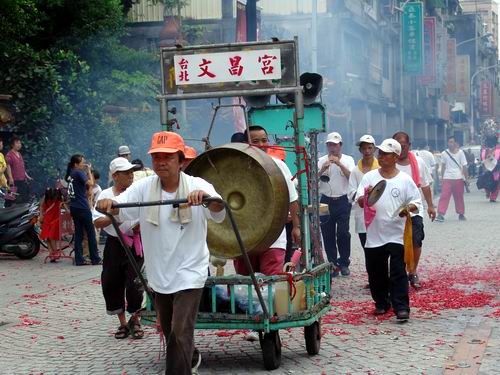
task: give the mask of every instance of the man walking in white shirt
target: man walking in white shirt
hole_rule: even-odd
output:
[[[349,198],[355,203],[357,199],[357,190],[362,179],[365,174],[370,171],[379,168],[378,160],[374,157],[376,149],[375,139],[370,135],[363,135],[357,143],[357,145],[362,156],[357,165],[351,172],[349,180]],[[366,242],[366,229],[363,209],[356,204],[353,208],[355,221],[355,231],[358,235],[362,246],[364,249]]]
[[[464,152],[459,148],[454,137],[448,137],[448,149],[442,152],[441,157],[442,166],[441,167],[441,179],[442,181],[441,194],[438,205],[438,215],[435,221],[444,222],[444,217],[448,208],[450,198],[453,194],[456,212],[459,216],[459,220],[463,221],[467,219],[464,217],[465,209],[464,196],[465,184],[468,178],[467,161]]]
[[[405,217],[407,212],[418,212],[421,208],[420,192],[410,176],[396,169],[396,162],[401,152],[401,146],[395,139],[385,139],[379,147],[378,160],[381,168],[366,173],[360,183],[357,194],[357,202],[363,208],[367,203],[367,195],[374,186],[382,180],[386,180],[386,187],[379,199],[370,208],[375,210],[375,214],[371,222],[367,223],[367,239],[365,247],[365,258],[371,294],[375,304],[375,315],[385,314],[392,307],[398,320],[408,320],[410,311],[408,289],[408,280],[405,268],[404,234],[405,224]]]
[[[120,323],[119,327],[114,335],[116,339],[126,339],[130,334],[133,339],[139,339],[145,336],[140,324],[140,311],[143,298],[143,291],[135,285],[136,275],[112,225],[110,218],[94,209],[92,213],[95,227],[104,230],[107,235],[103,256],[103,269],[101,275],[101,285],[108,315],[117,315]],[[113,186],[101,192],[101,199],[108,198],[112,199],[128,188],[133,183],[133,171],[136,166],[124,158],[118,157],[111,161],[109,170],[114,182]],[[140,234],[137,220],[120,223],[120,228],[124,235],[134,240],[132,250],[136,262],[141,267],[143,262],[142,249],[140,242]],[[130,319],[127,324],[125,310],[131,314]]]
[[[349,223],[351,207],[352,206],[348,198],[350,173],[355,167],[354,159],[350,156],[342,153],[342,138],[340,134],[335,131],[327,135],[326,145],[329,153],[319,159],[318,164],[320,178],[319,191],[321,195],[320,202],[328,204],[330,215],[321,217],[321,228],[325,249],[329,262],[333,263],[340,271],[343,276],[347,276],[351,273],[349,269],[351,248],[351,236],[349,230]],[[332,271],[332,277],[338,276],[338,270]]]
[[[429,218],[433,221],[436,217],[436,211],[433,204],[431,186],[432,178],[427,167],[422,159],[410,151],[411,147],[411,143],[408,134],[402,131],[394,134],[392,138],[400,143],[402,150],[396,164],[396,168],[410,176],[418,187],[420,188],[427,204],[427,211]],[[417,273],[417,269],[421,254],[423,241],[425,237],[423,218],[423,212],[412,214],[412,231],[414,262],[414,269],[409,271],[409,280],[411,285],[415,288],[420,288],[420,284],[419,277]]]
[[[202,207],[204,196],[220,197],[211,184],[200,178],[189,176],[180,171],[184,157],[184,140],[176,133],[163,131],[154,134],[149,152],[152,158],[152,165],[156,174],[142,179],[134,183],[125,191],[112,199],[98,200],[97,209],[118,214],[121,221],[139,219],[142,236],[145,263],[149,284],[155,293],[155,307],[158,311],[162,330],[167,340],[166,374],[175,375],[190,375],[194,343],[194,329],[201,296],[208,275],[209,253],[206,241],[207,231],[207,220],[211,219],[219,223],[224,220],[225,212],[223,203],[211,202]],[[174,207],[170,205],[116,209],[111,208],[114,203],[122,203],[182,199],[187,199],[188,203]]]

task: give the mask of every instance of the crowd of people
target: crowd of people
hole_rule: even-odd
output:
[[[56,253],[57,241],[61,238],[59,218],[61,209],[67,205],[74,224],[75,236],[74,240],[75,266],[102,265],[102,290],[107,313],[117,316],[119,325],[114,335],[116,339],[144,337],[140,317],[144,291],[136,281],[136,275],[107,213],[111,213],[119,221],[119,228],[139,267],[144,265],[150,287],[154,293],[154,304],[161,330],[167,339],[167,374],[190,374],[194,362],[199,364],[200,356],[194,346],[194,328],[203,288],[209,272],[209,252],[206,241],[208,219],[221,223],[225,216],[224,204],[216,201],[205,201],[206,196],[221,198],[212,185],[203,179],[187,175],[184,171],[197,152],[185,145],[182,136],[166,131],[153,134],[150,150],[152,169],[147,168],[140,159],[133,160],[129,146],[120,146],[115,158],[109,164],[109,186],[103,191],[99,185],[100,175],[81,154],[72,155],[67,166],[64,191],[58,188],[48,188],[41,202],[42,238],[47,240],[50,252]],[[453,137],[448,138],[448,148],[441,153],[439,165],[428,150],[413,150],[409,134],[400,131],[378,145],[372,135],[363,135],[356,144],[360,153],[355,157],[343,153],[343,137],[337,132],[331,132],[326,139],[327,154],[318,160],[318,171],[320,202],[328,206],[329,214],[321,217],[321,231],[327,259],[332,265],[331,278],[350,276],[351,248],[350,217],[353,210],[355,229],[364,252],[368,284],[375,306],[374,315],[382,315],[392,309],[398,320],[408,320],[410,315],[409,285],[417,289],[421,287],[418,268],[425,236],[424,217],[443,222],[452,195],[459,220],[465,220],[464,192],[469,178],[470,162]],[[253,270],[268,275],[280,274],[290,254],[286,250],[301,243],[300,219],[298,213],[298,196],[291,172],[284,161],[284,155],[269,147],[269,137],[264,127],[253,125],[246,132],[233,135],[231,141],[248,143],[260,147],[270,155],[286,181],[289,198],[289,222],[275,243],[258,256],[249,257]],[[28,176],[21,153],[22,141],[15,136],[5,157],[0,152],[0,186],[16,191],[18,203],[28,197]],[[189,203],[176,206],[131,207],[118,209],[114,206],[121,203],[181,199],[185,197]],[[244,275],[250,273],[241,258],[234,260],[235,272]],[[98,248],[98,231],[104,231],[106,238],[102,259]],[[442,190],[436,210],[433,195],[438,178]],[[494,149],[485,151],[484,158],[500,158],[496,144]],[[498,182],[495,188],[489,187],[488,198],[493,201],[498,194]],[[378,191],[381,181],[385,187]]]

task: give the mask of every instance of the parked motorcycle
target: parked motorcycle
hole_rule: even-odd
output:
[[[0,208],[0,253],[12,254],[22,259],[30,259],[36,256],[40,249],[40,242],[34,227],[37,221],[38,215],[38,204],[35,202],[27,204],[23,204],[12,206],[8,208]]]

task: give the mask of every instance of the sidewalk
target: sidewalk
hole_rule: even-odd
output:
[[[274,374],[499,374],[500,342],[500,300],[497,293],[500,288],[499,228],[500,206],[487,202],[481,191],[466,195],[466,222],[459,222],[451,203],[445,223],[426,223],[426,236],[420,269],[423,288],[411,294],[411,320],[405,324],[397,323],[391,313],[377,319],[370,314],[373,308],[368,290],[363,288],[366,283],[362,253],[356,234],[352,236],[352,276],[335,278],[331,313],[322,320],[323,335],[320,354],[312,357],[306,353],[302,328],[280,331],[282,343],[282,366]],[[106,315],[99,281],[101,266],[73,267],[67,259],[55,264],[43,264],[44,252],[30,262],[0,256],[1,310],[0,329],[3,339],[0,343],[0,374],[161,374],[164,370],[164,358],[160,356],[159,336],[152,327],[147,327],[145,339],[136,341],[114,339],[113,334],[117,326],[117,319]],[[243,341],[244,331],[217,331],[197,330],[196,342],[204,357],[199,374],[265,374],[259,343]]]

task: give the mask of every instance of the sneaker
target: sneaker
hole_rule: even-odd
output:
[[[466,217],[462,214],[460,214],[458,218],[460,221],[466,221]]]
[[[496,203],[497,201],[493,199],[490,199],[490,203]]]
[[[259,340],[259,337],[258,332],[254,331],[251,331],[245,335],[244,340],[252,342],[255,341]]]
[[[444,220],[445,220],[443,215],[442,214],[438,214],[435,220],[437,222],[444,222]]]
[[[376,307],[374,311],[373,310],[373,315],[378,316],[383,315],[388,312],[389,308],[389,307],[386,308]]]
[[[340,271],[343,277],[344,276],[348,276],[350,275],[350,271],[348,266],[342,266]]]
[[[75,266],[82,266],[91,265],[91,262],[85,259],[84,259],[82,263],[75,263]]]
[[[331,279],[338,277],[340,273],[338,272],[340,271],[333,271],[330,273]]]
[[[409,274],[408,277],[410,284],[410,285],[416,289],[420,288],[421,286],[419,280],[419,278],[417,274]]]
[[[402,321],[407,321],[409,318],[409,312],[406,310],[401,310],[397,312],[396,315],[397,320]]]
[[[192,370],[192,375],[197,375],[198,373],[198,369],[201,363],[201,354],[198,349],[195,348],[193,353],[191,366]]]

